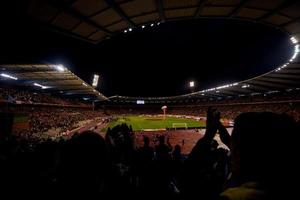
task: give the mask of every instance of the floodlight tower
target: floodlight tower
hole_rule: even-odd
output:
[[[94,74],[93,79],[92,85],[95,89],[98,85],[99,75],[98,74]]]
[[[97,88],[99,79],[99,75],[98,74],[94,74],[93,78],[92,87],[95,88]],[[93,100],[92,102],[93,112],[95,109],[95,100]],[[94,92],[96,92],[96,91],[94,88]]]
[[[191,92],[194,92],[195,84],[195,82],[194,81],[190,81],[189,84],[189,86],[191,90]]]

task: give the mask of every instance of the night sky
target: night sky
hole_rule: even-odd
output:
[[[0,63],[36,63],[63,64],[77,75],[86,81],[91,83],[93,73],[97,73],[101,76],[98,90],[107,96],[117,95],[134,96],[168,96],[189,93],[188,82],[193,79],[196,83],[196,89],[200,90],[253,77],[273,69],[277,66],[286,62],[292,54],[293,48],[287,35],[273,28],[251,22],[232,20],[197,20],[168,22],[152,27],[148,27],[143,30],[136,30],[126,34],[122,33],[96,45],[71,38],[50,31],[38,26],[19,13],[15,18],[7,16],[2,24],[0,36]]]

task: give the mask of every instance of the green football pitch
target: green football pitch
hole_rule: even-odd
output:
[[[166,117],[165,121],[163,118],[159,116],[155,117],[151,116],[152,117],[146,116],[120,116],[110,122],[106,128],[105,127],[104,132],[109,127],[111,128],[115,126],[120,124],[125,123],[129,126],[131,125],[134,131],[148,130],[153,129],[164,129],[173,128],[174,124],[177,128],[185,128],[186,125],[189,128],[196,128],[205,127],[205,121],[198,121],[193,119],[189,119],[172,117]]]

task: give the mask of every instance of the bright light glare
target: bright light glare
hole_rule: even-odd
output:
[[[190,87],[194,87],[195,85],[194,81],[190,81],[189,84]]]
[[[64,66],[60,64],[61,65],[55,65],[55,67],[57,70],[62,72],[66,70],[65,69]]]
[[[92,86],[95,87],[97,87],[99,78],[99,75],[95,74],[94,75]]]
[[[151,26],[152,27],[155,25],[152,23]]]
[[[251,86],[247,84],[246,84],[244,85],[242,85],[241,88],[247,88]]]
[[[136,104],[140,104],[138,105],[143,104],[141,105],[145,104],[145,101],[143,100],[138,100],[137,99]]]
[[[10,75],[9,74],[1,73],[1,76],[7,78],[15,80],[18,80],[18,78]]]
[[[293,41],[291,42],[295,44],[299,42],[298,41],[295,37],[291,37],[290,40]]]
[[[145,25],[142,25],[142,29],[146,28],[145,27]]]
[[[127,30],[124,30],[124,33],[127,33]]]
[[[36,83],[35,83],[32,85],[39,87],[43,89],[47,89],[49,87]]]
[[[127,29],[131,32],[132,30],[132,28]]]

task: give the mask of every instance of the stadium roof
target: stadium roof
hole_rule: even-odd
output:
[[[36,66],[35,64],[29,65],[30,64],[23,65],[15,64],[17,65],[8,64],[10,65],[2,64],[0,66],[0,81],[8,82],[9,81],[13,81],[13,84],[33,87],[45,90],[51,92],[56,92],[69,95],[81,95],[90,96],[96,98],[100,100],[106,100],[107,98],[102,94],[90,85],[82,80],[65,67],[62,65],[38,64]]]
[[[245,20],[260,23],[280,29],[290,35],[300,38],[300,1],[296,0],[78,0],[48,1],[32,0],[28,12],[31,17],[45,25],[50,30],[93,43],[98,43],[117,34],[143,28],[142,26],[153,26],[152,23],[164,22],[173,20],[207,18],[215,18]]]
[[[157,25],[158,23],[177,20],[194,19],[231,19],[245,21],[249,21],[270,26],[282,31],[291,37],[292,41],[295,45],[295,50],[289,61],[285,64],[281,66],[274,66],[274,70],[260,76],[238,82],[199,91],[190,94],[167,97],[137,97],[113,96],[108,99],[119,101],[134,101],[138,99],[151,100],[157,101],[162,100],[172,100],[192,98],[213,98],[243,95],[250,95],[270,93],[299,88],[300,86],[300,67],[299,56],[297,57],[299,51],[300,31],[300,0],[187,0],[80,0],[46,1],[32,0],[27,12],[34,20],[39,22],[46,28],[59,33],[95,44],[119,34],[126,34],[131,31]]]

